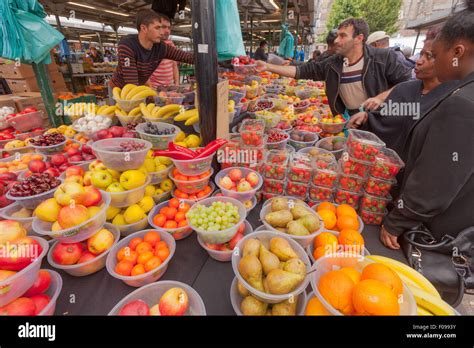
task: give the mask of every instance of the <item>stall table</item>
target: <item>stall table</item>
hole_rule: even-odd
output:
[[[208,315],[235,315],[230,300],[230,286],[234,276],[233,270],[230,262],[223,263],[213,260],[208,254],[198,243],[195,232],[189,238],[177,242],[176,252],[170,262],[167,270],[160,280],[173,280],[183,282],[193,287],[203,299]],[[120,280],[113,278],[105,268],[92,275],[84,277],[73,277],[62,271],[56,270],[61,274],[63,281],[63,287],[57,302],[56,315],[107,315],[112,308],[124,297],[136,289],[125,284]],[[401,250],[396,251],[385,248],[379,240],[379,226],[366,226],[363,233],[367,248],[371,254],[377,254],[382,255],[406,262],[405,258]],[[255,229],[262,224],[259,217],[262,204],[260,203],[252,210],[247,219]],[[51,268],[45,260],[42,268]],[[309,286],[307,290],[311,291]]]

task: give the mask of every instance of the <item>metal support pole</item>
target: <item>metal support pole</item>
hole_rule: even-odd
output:
[[[195,61],[195,67],[200,115],[200,131],[205,145],[216,138],[217,116],[217,94],[218,72],[218,64],[215,35],[215,0],[192,0],[192,22],[193,42]]]
[[[296,60],[298,52],[298,35],[300,23],[300,15],[298,12],[297,17],[296,33],[295,42],[295,49],[294,54],[295,60]]]
[[[56,111],[56,107],[52,89],[50,85],[48,76],[46,66],[45,64],[39,64],[33,63],[32,65],[40,91],[42,98],[46,108],[51,125],[55,128],[62,124],[62,120]]]
[[[66,58],[66,62],[68,71],[71,81],[71,85],[72,87],[73,93],[77,93],[76,87],[74,82],[72,66],[71,65],[70,55],[67,55]],[[56,14],[55,13],[55,17],[58,28],[61,33],[62,31],[62,27],[60,19],[58,15]],[[66,42],[67,44],[67,40],[65,38]]]
[[[412,52],[412,57],[415,53],[416,49],[420,34],[420,30],[418,30],[414,46]]]
[[[253,33],[254,35],[253,31],[254,27],[253,22],[253,16],[251,16],[250,21],[251,26],[250,43],[250,56],[252,55],[253,51]]]

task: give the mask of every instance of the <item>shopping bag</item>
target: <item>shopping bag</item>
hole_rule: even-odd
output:
[[[293,35],[288,31],[288,27],[285,23],[282,27],[283,36],[278,50],[278,55],[279,55],[287,59],[293,57],[294,49],[294,40]]]
[[[216,42],[218,57],[218,61],[228,60],[234,57],[243,56],[246,54],[242,37],[239,14],[237,4],[237,0],[216,0],[216,11],[215,15],[216,23]]]

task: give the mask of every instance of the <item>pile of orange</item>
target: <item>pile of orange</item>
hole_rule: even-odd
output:
[[[192,188],[193,182],[200,181],[201,183],[196,183],[196,185],[202,186],[202,179],[209,177],[211,173],[211,169],[199,175],[193,176],[188,176],[183,174],[176,168],[174,168],[171,173],[171,179],[181,181],[180,183],[175,181],[176,186],[178,187],[174,192],[174,197],[182,199],[196,200],[208,196],[212,191],[211,186],[207,185],[201,190],[193,193],[187,193],[179,189],[180,187],[185,190],[184,187]],[[194,192],[191,190],[187,192]]]
[[[183,174],[176,168],[175,167],[172,171],[172,179],[178,180],[181,181],[197,181],[207,177],[211,174],[211,171],[209,170],[199,175],[193,176],[188,176]]]
[[[168,201],[168,205],[160,209],[157,215],[153,216],[153,221],[154,225],[166,229],[174,229],[188,226],[186,218],[186,214],[190,208],[189,204],[181,201],[176,198],[172,198],[172,199]]]
[[[360,226],[357,213],[355,209],[349,205],[345,204],[342,204],[336,207],[335,205],[329,202],[323,202],[318,205],[316,210],[319,215],[323,219],[325,228],[329,230],[333,230],[340,231],[347,229],[358,230]]]
[[[400,315],[400,308],[399,299],[403,292],[403,283],[397,274],[386,266],[378,263],[371,263],[364,267],[361,273],[353,267],[347,266],[335,271],[329,271],[321,276],[318,283],[318,291],[327,302],[333,307],[345,315]],[[320,306],[313,304],[310,310],[317,313],[321,312]],[[344,259],[339,259],[340,265],[344,267]]]
[[[7,162],[0,162],[0,173],[3,173],[16,171],[23,170],[28,168],[28,163],[33,160],[42,160],[44,156],[37,154],[30,154],[28,153],[23,155],[18,159],[14,159],[13,161]]]
[[[313,242],[314,249],[313,254],[314,259],[316,260],[328,254],[332,254],[340,252],[354,254],[362,254],[365,242],[361,234],[357,230],[349,229],[345,229],[340,231],[338,236],[330,232],[323,232],[316,236]]]
[[[178,189],[174,189],[174,195],[176,198],[183,199],[196,200],[205,197],[210,194],[212,190],[211,186],[208,185],[204,187],[204,189],[192,194],[188,194]]]
[[[116,257],[118,262],[115,268],[115,272],[123,276],[135,276],[149,272],[157,268],[169,257],[170,253],[169,248],[166,242],[160,240],[160,234],[154,230],[146,233],[143,238],[137,237],[131,239],[128,246],[122,248],[117,252]]]

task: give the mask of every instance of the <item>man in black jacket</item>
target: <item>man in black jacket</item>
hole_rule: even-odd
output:
[[[368,116],[366,112],[359,112],[362,106],[365,110],[375,110],[380,106],[394,86],[401,82],[409,80],[411,71],[400,63],[395,53],[391,50],[374,48],[365,44],[369,30],[367,23],[362,19],[353,19],[344,20],[338,27],[338,36],[335,41],[336,49],[336,54],[327,59],[317,62],[311,62],[297,66],[278,66],[259,61],[257,63],[256,71],[270,71],[284,76],[302,79],[324,80],[326,84],[326,92],[331,110],[333,114],[342,114],[347,110],[352,115],[349,127],[359,127]]]

